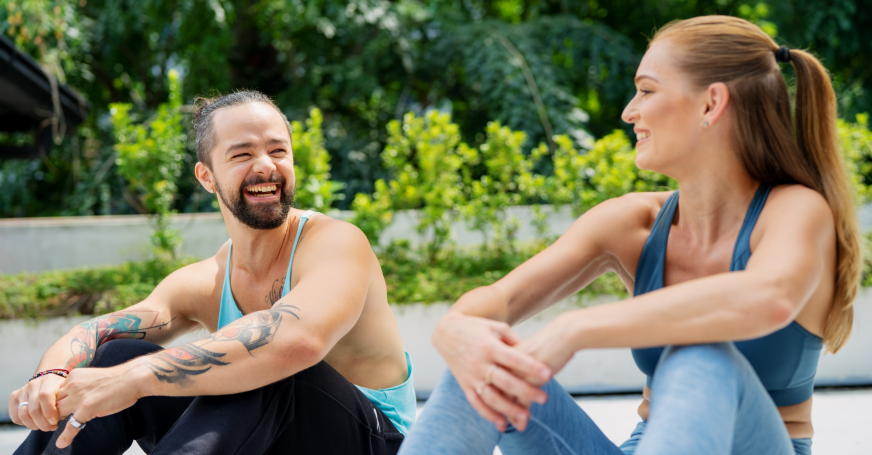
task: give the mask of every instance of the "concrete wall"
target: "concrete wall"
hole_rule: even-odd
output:
[[[17,219],[0,219],[0,273],[12,274],[24,271],[35,272],[47,270],[89,266],[115,265],[126,261],[147,258],[152,227],[147,217],[139,215],[124,216],[64,217]],[[203,213],[199,214],[181,214],[174,217],[170,227],[180,231],[183,239],[182,253],[200,259],[212,256],[229,237],[221,213]],[[406,238],[417,244],[421,239],[415,230],[417,211],[405,211],[396,213],[394,222],[382,235],[381,242],[386,243],[394,239]],[[531,212],[528,207],[516,207],[509,210],[509,215],[521,220],[520,239],[534,239],[534,230],[529,223]],[[562,234],[574,220],[567,209],[555,213],[549,210],[549,224],[554,235]],[[479,233],[471,232],[461,223],[456,223],[454,237],[459,245],[481,244],[482,238]],[[329,215],[341,219],[348,219],[354,214],[349,211],[334,211]]]

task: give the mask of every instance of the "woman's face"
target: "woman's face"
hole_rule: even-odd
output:
[[[684,169],[692,168],[698,153],[694,153],[699,147],[706,105],[703,97],[704,91],[695,90],[687,77],[679,72],[674,62],[673,54],[676,50],[673,44],[666,40],[654,44],[643,57],[635,77],[636,93],[623,112],[622,118],[625,122],[634,124],[636,136],[636,163],[639,168],[657,172],[674,177]]]

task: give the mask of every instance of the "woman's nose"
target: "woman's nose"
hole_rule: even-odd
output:
[[[635,103],[636,97],[634,96],[627,105],[621,114],[621,118],[624,122],[629,123],[635,123],[638,119],[638,110]]]

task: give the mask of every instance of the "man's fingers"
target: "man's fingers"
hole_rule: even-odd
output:
[[[49,431],[53,430],[53,425],[49,424],[48,419],[44,415],[42,407],[42,403],[38,395],[35,395],[33,401],[29,402],[27,408],[29,416],[36,426],[42,431]]]
[[[547,365],[532,356],[521,351],[507,346],[503,346],[493,350],[494,359],[497,363],[511,372],[516,376],[536,386],[541,386],[550,381],[552,374]]]
[[[63,449],[70,445],[78,434],[82,429],[76,427],[73,423],[73,421],[79,422],[80,426],[85,425],[87,421],[82,417],[83,413],[79,413],[79,417],[77,418],[72,415],[68,416],[64,430],[55,443],[57,447]]]
[[[55,394],[52,392],[50,387],[42,387],[37,395],[38,409],[40,413],[39,419],[31,414],[37,424],[41,424],[40,421],[45,421],[47,427],[42,431],[51,431],[55,430],[59,417],[55,402]]]
[[[517,398],[519,404],[525,408],[529,408],[534,403],[544,404],[547,399],[547,393],[537,387],[531,385],[527,382],[518,378],[509,372],[500,367],[496,367],[490,377],[492,385],[501,390],[505,395]]]
[[[473,408],[484,418],[495,425],[498,431],[505,432],[507,428],[507,422],[503,415],[495,411],[482,401],[476,392],[467,392],[466,395],[468,401]]]
[[[21,421],[18,417],[18,410],[17,412],[19,402],[18,395],[19,391],[17,390],[10,394],[9,403],[8,414],[13,422],[13,423],[18,425],[22,425]]]
[[[524,431],[530,416],[529,410],[520,406],[493,386],[485,386],[480,396],[484,404],[505,416],[517,430]]]

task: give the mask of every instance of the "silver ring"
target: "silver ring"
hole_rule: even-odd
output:
[[[68,424],[79,430],[83,430],[86,425],[86,423],[82,423],[76,420],[73,415],[70,415],[68,420]]]
[[[28,402],[26,401],[18,404],[18,409],[20,409],[24,407],[28,406]]]

